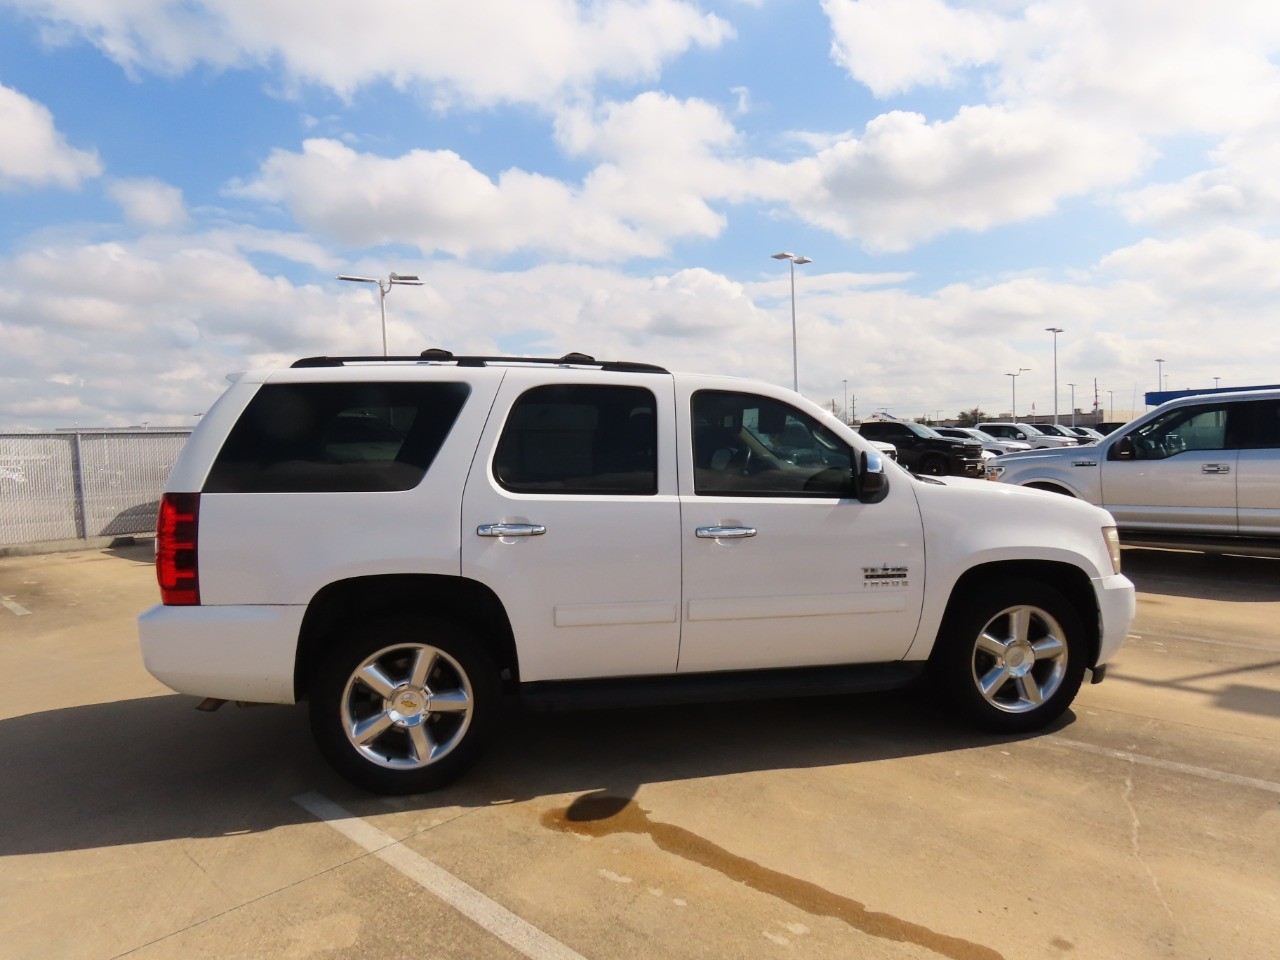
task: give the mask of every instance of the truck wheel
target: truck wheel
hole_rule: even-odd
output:
[[[944,458],[938,457],[927,457],[922,461],[920,473],[932,476],[944,476],[948,474],[947,464]]]
[[[1004,734],[1040,729],[1061,716],[1074,699],[1084,675],[1088,645],[1083,626],[1073,606],[1056,590],[1038,581],[1016,580],[990,587],[987,597],[970,599],[949,615],[940,634],[932,665],[933,674],[948,698],[966,720],[983,729]]]
[[[496,671],[479,642],[457,623],[434,618],[400,617],[376,621],[329,651],[318,665],[311,685],[310,718],[313,735],[322,754],[339,773],[358,786],[377,793],[396,794],[423,792],[441,787],[456,778],[479,756],[497,711],[499,692]]]

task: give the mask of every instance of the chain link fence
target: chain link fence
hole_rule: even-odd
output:
[[[170,430],[73,431],[48,434],[0,434],[0,546],[112,536],[127,536],[154,532],[158,503],[169,473],[191,431],[179,428]]]

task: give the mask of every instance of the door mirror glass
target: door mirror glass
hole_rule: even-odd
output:
[[[1124,436],[1117,441],[1111,448],[1111,459],[1120,460],[1130,460],[1134,459],[1134,446],[1132,438],[1128,436]]]

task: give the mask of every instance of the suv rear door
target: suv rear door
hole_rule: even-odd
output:
[[[513,368],[506,373],[468,479],[462,507],[462,575],[491,586],[508,611],[518,648],[522,681],[674,673],[679,646],[680,534],[674,443],[672,377],[663,374],[599,373]]]

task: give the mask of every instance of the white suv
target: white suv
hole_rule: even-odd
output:
[[[929,672],[965,719],[1004,733],[1040,728],[1068,708],[1088,668],[1096,682],[1121,643],[1134,613],[1133,585],[1120,573],[1118,544],[1110,515],[1085,503],[969,479],[921,479],[884,460],[854,430],[789,390],[742,379],[673,373],[645,364],[598,362],[576,353],[554,360],[460,357],[433,349],[416,358],[307,358],[291,368],[243,373],[202,420],[175,466],[160,508],[157,567],[163,601],[138,620],[149,671],[177,691],[222,700],[289,703],[306,698],[320,751],[349,780],[378,792],[415,792],[447,783],[478,755],[505,690],[537,706],[609,706],[898,688]]]

